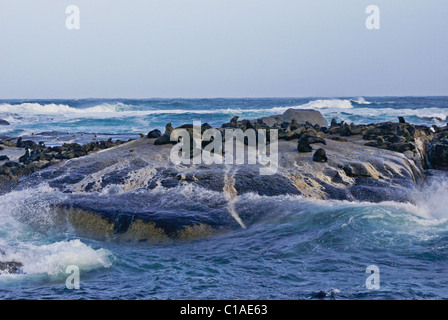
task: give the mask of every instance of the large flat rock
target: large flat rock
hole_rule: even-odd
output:
[[[298,124],[306,124],[307,122],[313,125],[318,125],[322,127],[328,126],[328,122],[322,115],[319,111],[315,110],[301,109],[291,109],[286,110],[283,116],[283,121],[291,123],[293,119],[296,120]]]
[[[261,165],[203,165],[172,165],[169,156],[172,145],[154,145],[154,139],[143,138],[135,141],[83,157],[65,161],[28,176],[19,184],[18,188],[32,188],[44,181],[62,195],[55,200],[53,195],[51,203],[60,216],[81,232],[85,232],[90,236],[130,240],[161,239],[174,237],[189,238],[208,235],[227,229],[244,227],[256,221],[263,212],[238,206],[238,199],[245,194],[256,194],[263,196],[291,195],[321,199],[335,199],[379,202],[387,200],[406,201],[408,192],[424,178],[423,171],[411,160],[399,153],[364,146],[365,141],[359,136],[349,137],[349,142],[341,142],[328,139],[325,148],[329,159],[327,163],[317,163],[312,160],[313,153],[298,153],[296,140],[279,142],[279,163],[275,174],[261,176],[260,171]],[[314,149],[323,146],[315,143]]]

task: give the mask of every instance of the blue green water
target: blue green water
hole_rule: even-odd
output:
[[[157,244],[136,244],[99,241],[81,236],[69,227],[60,225],[53,219],[52,202],[64,198],[64,194],[48,186],[45,182],[28,189],[0,195],[0,260],[22,260],[24,274],[14,275],[0,274],[0,298],[59,299],[310,299],[318,292],[335,290],[334,299],[448,299],[448,181],[442,172],[434,172],[425,186],[412,191],[412,203],[389,202],[376,204],[310,200],[297,196],[270,197],[247,194],[240,197],[236,204],[236,211],[259,216],[248,228],[229,231],[204,239],[189,241],[178,240]],[[162,128],[167,121],[179,126],[191,119],[217,124],[227,121],[236,113],[246,117],[275,114],[291,106],[319,107],[326,118],[364,123],[393,120],[399,115],[414,123],[443,125],[448,113],[448,98],[391,98],[356,98],[332,100],[305,99],[175,100],[104,101],[94,100],[72,101],[0,101],[0,117],[12,123],[11,128],[1,128],[2,135],[27,134],[31,132],[79,132],[122,135],[147,131],[156,127]],[[65,267],[77,264],[81,270],[81,290],[65,289]],[[193,202],[201,191],[178,188],[168,193],[165,210],[181,195]],[[380,271],[380,290],[371,290],[366,287],[366,267],[376,265]],[[219,195],[203,190],[201,197],[207,198],[213,211],[213,199]],[[79,113],[70,109],[89,110]],[[109,115],[103,108],[112,109]]]

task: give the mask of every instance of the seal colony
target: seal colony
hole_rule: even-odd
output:
[[[365,125],[349,124],[332,120],[330,126],[318,111],[289,109],[284,114],[253,120],[240,120],[237,116],[217,130],[223,132],[227,128],[278,130],[278,168],[275,174],[263,176],[259,174],[260,164],[229,165],[181,164],[175,165],[170,162],[170,151],[176,142],[169,139],[174,128],[168,123],[164,133],[154,130],[134,141],[96,141],[84,145],[66,144],[56,147],[47,147],[41,143],[12,138],[0,142],[0,183],[2,192],[32,188],[44,182],[64,196],[50,201],[56,222],[75,228],[79,233],[100,239],[123,241],[169,241],[174,238],[185,239],[201,238],[231,229],[249,226],[266,212],[254,212],[238,202],[240,198],[251,194],[266,196],[298,195],[307,198],[378,202],[391,200],[404,202],[412,201],[411,191],[422,186],[430,169],[448,170],[448,127],[428,127],[409,124],[402,118],[396,123],[391,122]],[[194,200],[185,196],[187,191],[195,195]],[[191,130],[191,123],[178,127]],[[215,195],[212,201],[207,192]],[[211,127],[204,123],[203,130]]]

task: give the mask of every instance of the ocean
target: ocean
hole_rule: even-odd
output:
[[[413,201],[408,203],[390,201],[381,203],[312,200],[299,196],[263,196],[249,193],[240,197],[235,205],[236,210],[250,211],[259,218],[246,229],[237,229],[199,240],[175,240],[158,244],[100,241],[82,236],[68,226],[61,226],[53,219],[52,204],[65,197],[64,193],[51,187],[44,181],[32,187],[0,193],[0,261],[22,261],[23,274],[0,274],[0,299],[312,299],[320,291],[328,292],[328,299],[448,299],[448,180],[444,172],[432,171],[426,184],[411,191]],[[448,97],[347,97],[340,98],[192,99],[146,99],[0,100],[0,118],[10,122],[11,126],[0,126],[0,137],[22,137],[55,145],[68,142],[86,143],[94,138],[131,139],[156,128],[163,130],[166,123],[171,122],[174,127],[197,120],[218,126],[235,116],[250,119],[282,113],[289,108],[318,109],[329,122],[333,118],[350,123],[363,124],[397,120],[398,115],[415,124],[446,126],[448,111]],[[198,196],[212,210],[220,195],[211,191],[179,186],[168,191],[158,190],[163,210],[178,210],[184,200],[191,211]],[[77,265],[81,271],[79,291],[66,289],[66,266]],[[373,265],[379,268],[380,289],[368,289],[366,268]],[[114,195],[98,194],[103,197]]]

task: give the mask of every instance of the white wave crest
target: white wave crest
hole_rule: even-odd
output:
[[[101,248],[96,250],[78,240],[62,241],[40,246],[26,243],[22,243],[16,247],[2,247],[4,253],[0,255],[1,261],[15,261],[23,264],[22,270],[23,274],[18,276],[41,275],[56,276],[58,275],[65,274],[67,266],[76,265],[80,270],[89,271],[100,268],[108,268],[112,266],[111,258],[112,254],[107,250]]]
[[[350,109],[354,108],[350,100],[332,99],[328,100],[315,100],[303,105],[298,106],[297,108],[304,109]]]

